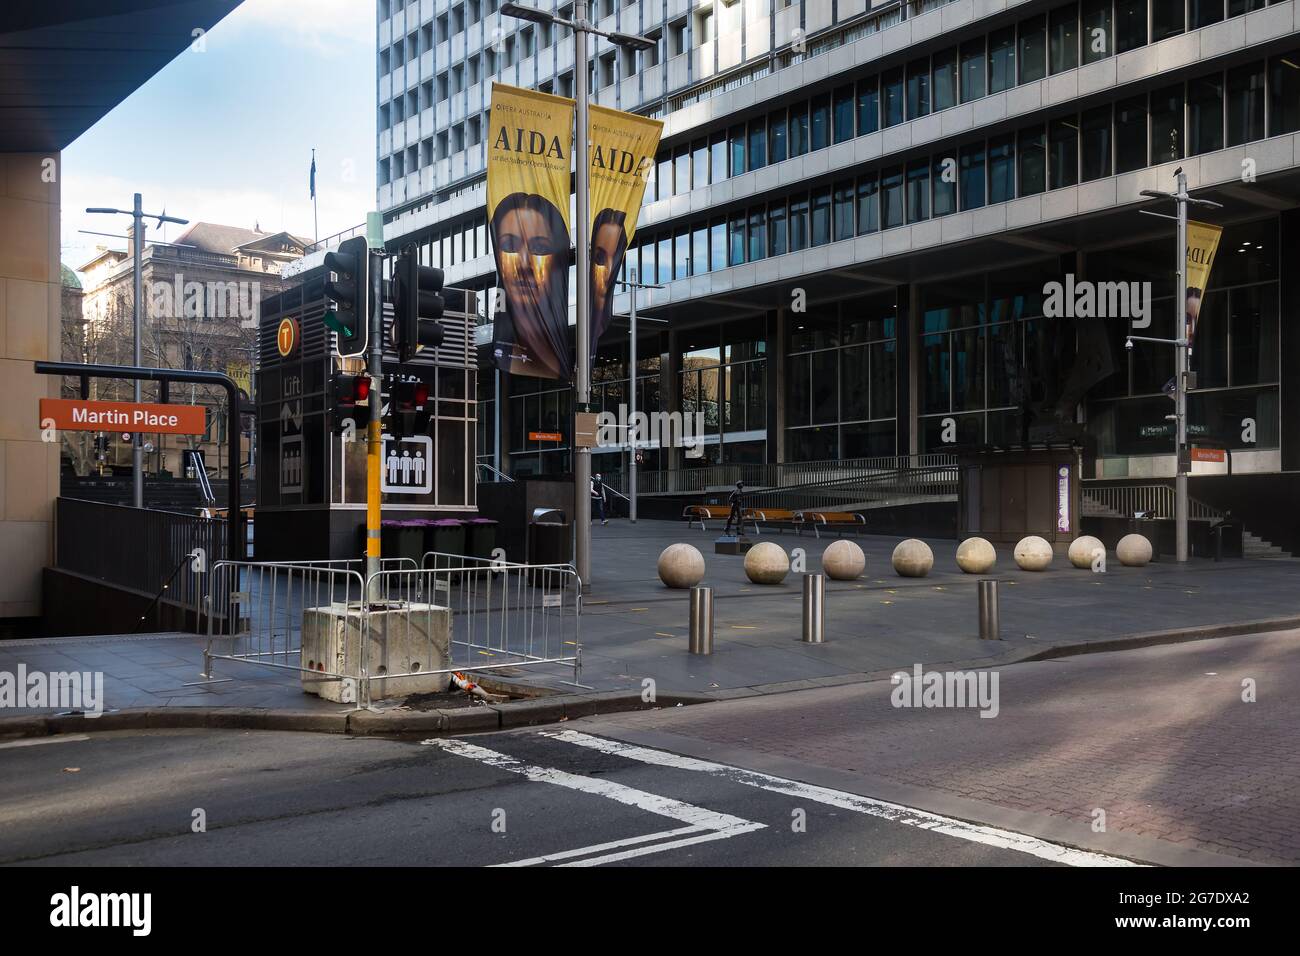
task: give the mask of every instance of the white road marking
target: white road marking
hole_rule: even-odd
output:
[[[571,860],[561,866],[591,866],[650,854],[702,842],[729,838],[765,828],[764,824],[696,806],[607,780],[587,777],[555,769],[528,764],[513,757],[459,739],[433,738],[422,742],[498,769],[526,776],[530,781],[547,783],[602,797],[683,823],[682,828],[532,858],[504,865],[527,866],[562,859]],[[572,858],[669,837],[682,835],[681,839],[578,860]]]
[[[90,739],[88,735],[56,735],[38,738],[26,738],[0,744],[0,750],[5,749],[34,746],[57,743],[84,741]]]
[[[1102,866],[1125,867],[1142,865],[1125,859],[1064,846],[1012,831],[967,822],[851,793],[824,788],[763,773],[565,730],[540,732],[544,737],[653,765],[711,774],[733,782],[861,813],[974,842],[1029,854],[1052,862],[1073,866]]]

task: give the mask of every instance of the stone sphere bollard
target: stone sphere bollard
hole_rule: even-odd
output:
[[[1153,549],[1149,540],[1141,534],[1131,533],[1122,538],[1118,543],[1116,550],[1116,554],[1122,565],[1132,567],[1142,567],[1149,563],[1153,555]]]
[[[762,542],[751,547],[745,555],[744,570],[750,581],[756,584],[772,585],[781,583],[789,572],[790,566],[789,558],[782,547],[772,542]]]
[[[958,546],[956,554],[956,562],[963,572],[973,574],[981,574],[986,573],[992,569],[996,563],[996,551],[990,542],[980,537],[973,537],[965,540]]]
[[[1017,564],[1021,569],[1029,571],[1043,571],[1052,563],[1053,555],[1052,546],[1042,537],[1030,535],[1022,539],[1017,544],[1014,550],[1014,556]]]
[[[934,562],[933,553],[928,544],[918,539],[907,539],[897,544],[892,556],[892,565],[898,575],[906,577],[924,577],[931,571]]]
[[[1097,537],[1085,535],[1075,539],[1070,545],[1068,551],[1068,558],[1075,568],[1090,569],[1093,564],[1095,553],[1100,550],[1104,556],[1106,548]]]
[[[665,587],[677,589],[686,589],[697,585],[703,578],[705,571],[705,563],[701,552],[692,545],[684,543],[676,543],[663,550],[657,562],[658,574]]]
[[[844,581],[857,579],[864,572],[866,564],[865,554],[858,544],[852,541],[841,539],[828,546],[822,556],[823,570],[830,579]]]

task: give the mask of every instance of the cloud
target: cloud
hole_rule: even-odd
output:
[[[371,0],[246,0],[219,25],[218,29],[232,38],[247,30],[274,30],[281,38],[326,56],[335,56],[361,45],[373,51],[376,43],[376,4]]]

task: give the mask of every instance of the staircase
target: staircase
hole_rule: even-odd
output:
[[[1256,559],[1300,561],[1300,558],[1296,558],[1275,545],[1248,532],[1243,529],[1242,542],[1243,556],[1248,559]]]

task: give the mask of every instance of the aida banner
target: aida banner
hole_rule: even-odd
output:
[[[1186,335],[1190,348],[1194,342],[1197,321],[1222,233],[1221,227],[1192,221],[1187,222],[1187,293],[1185,314],[1186,322]]]
[[[633,238],[646,184],[654,168],[654,161],[663,125],[662,121],[603,107],[591,105],[589,127],[591,218],[590,228],[591,256],[591,356],[595,356],[596,344],[611,322],[615,287],[626,251]]]
[[[574,104],[570,99],[494,83],[491,96],[487,164],[487,212],[498,277],[504,300],[504,313],[494,314],[494,358],[499,369],[519,375],[565,380],[572,378],[572,353],[568,332],[568,281],[572,242],[569,212]]]

